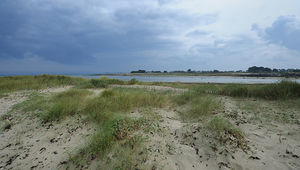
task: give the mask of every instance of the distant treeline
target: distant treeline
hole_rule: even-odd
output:
[[[262,67],[252,66],[254,67],[249,67],[247,71],[247,72],[254,73],[278,73],[278,72],[283,73],[291,72],[298,73],[296,72],[300,73],[300,69],[275,69],[277,68],[272,69],[267,67]]]
[[[240,70],[234,71],[221,71],[217,70],[203,71],[194,71],[190,69],[186,70],[187,71],[182,70],[178,70],[167,72],[169,71],[149,71],[143,70],[131,71],[131,73],[227,73],[232,72],[241,73],[245,72],[252,73],[300,73],[300,69],[279,69],[273,68],[273,69],[266,67],[262,67],[252,66],[247,69],[247,71]]]

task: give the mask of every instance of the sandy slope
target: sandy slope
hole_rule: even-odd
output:
[[[147,147],[150,152],[150,157],[147,164],[152,165],[152,166],[157,164],[157,168],[168,169],[200,169],[204,167],[200,162],[199,156],[196,153],[195,149],[192,147],[184,144],[181,140],[182,136],[181,132],[185,128],[186,124],[180,121],[180,120],[175,112],[161,109],[154,111],[161,116],[160,123],[160,127],[163,131],[160,133],[150,133],[149,138],[149,142]]]
[[[244,111],[238,109],[233,98],[226,97],[222,97],[225,108],[224,113],[219,113],[219,116],[227,117],[231,122],[239,127],[244,133],[249,149],[245,150],[231,146],[217,147],[215,148],[210,145],[214,141],[204,133],[204,129],[199,128],[199,124],[195,123],[183,123],[178,116],[177,112],[170,109],[162,109],[154,111],[162,117],[159,125],[162,133],[152,133],[148,135],[149,139],[148,149],[151,153],[147,164],[154,165],[159,169],[230,169],[241,170],[262,169],[277,170],[300,169],[300,128],[299,124],[286,124],[274,122],[266,123],[259,121],[250,121],[250,115],[245,115]]]
[[[225,108],[227,113],[235,111],[237,116],[231,118],[231,120],[237,124],[240,129],[245,133],[248,140],[248,145],[250,146],[250,150],[247,154],[243,152],[238,152],[234,154],[236,159],[231,160],[232,167],[236,169],[271,169],[269,170],[280,169],[282,170],[287,169],[300,169],[300,128],[299,124],[288,124],[273,122],[267,123],[263,123],[259,121],[249,121],[249,116],[244,111],[240,110],[236,107],[236,103],[230,98],[224,98]]]
[[[14,105],[19,103],[27,99],[27,98],[30,93],[29,91],[23,91],[21,92],[15,92],[8,95],[6,97],[0,98],[0,116],[6,114]]]
[[[40,119],[30,116],[30,114],[17,111],[11,114],[10,120],[13,124],[11,128],[0,133],[1,138],[0,143],[0,169],[57,169],[67,162],[69,159],[69,154],[75,152],[85,140],[84,139],[95,131],[93,125],[87,124],[78,116],[71,117],[61,122],[57,122],[42,124]],[[7,112],[13,105],[26,100],[28,95],[23,95],[19,93],[13,93],[7,98],[3,98],[2,101],[1,110],[2,110]],[[65,91],[71,87],[69,86],[65,87],[59,88],[51,88],[39,91],[42,93],[53,93]]]

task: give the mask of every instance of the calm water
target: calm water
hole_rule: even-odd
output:
[[[106,76],[106,77],[123,80],[129,80],[133,78],[137,79],[138,81],[147,82],[175,82],[196,83],[235,83],[254,84],[258,84],[273,83],[278,82],[284,79],[285,78],[272,78],[242,77],[221,76]],[[78,77],[91,78],[98,78],[102,76],[87,76],[81,75]],[[300,79],[286,79],[284,80],[289,80],[296,81],[300,83]]]

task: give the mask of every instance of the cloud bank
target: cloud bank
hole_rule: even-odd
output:
[[[136,69],[163,70],[174,70],[191,68],[195,70],[204,70],[215,69],[228,70],[245,69],[253,65],[262,65],[272,67],[300,67],[300,45],[300,24],[297,11],[293,5],[284,7],[289,13],[274,12],[276,8],[281,2],[274,2],[274,7],[268,13],[252,14],[238,1],[232,0],[228,3],[219,2],[219,5],[214,5],[219,1],[143,0],[133,0],[129,1],[119,0],[114,1],[94,0],[46,0],[42,1],[36,0],[3,0],[0,4],[0,73],[65,73],[125,72]],[[255,2],[248,4],[257,8],[264,6],[267,0],[260,3]],[[229,11],[239,12],[241,19],[236,18],[236,14]],[[298,1],[294,1],[295,6]]]

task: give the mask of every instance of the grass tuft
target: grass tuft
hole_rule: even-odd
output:
[[[0,132],[3,131],[4,131],[11,128],[12,125],[10,121],[6,120],[1,120],[0,123]]]
[[[200,93],[191,90],[182,94],[173,96],[172,101],[179,106],[181,106],[180,113],[181,117],[185,120],[199,120],[199,118],[203,118],[214,114],[214,112],[220,108],[220,104],[214,96]]]
[[[218,93],[224,95],[236,97],[254,97],[267,99],[271,100],[284,99],[296,98],[300,97],[300,84],[296,82],[290,81],[282,81],[278,83],[277,83],[262,85],[250,85],[252,86],[246,85],[237,85],[239,84],[233,85],[228,85],[222,88]]]
[[[228,144],[232,146],[240,148],[246,150],[248,147],[243,135],[242,131],[237,128],[226,119],[221,117],[216,116],[210,120],[207,125],[208,128],[218,141],[222,144]]]
[[[57,94],[53,96],[50,102],[54,103],[51,106],[48,111],[42,112],[41,117],[45,122],[56,120],[59,120],[69,115],[73,115],[81,112],[83,109],[85,105],[85,101],[86,97],[92,93],[93,92],[91,92],[87,90],[75,89],[73,89]]]
[[[105,90],[103,94],[101,94],[95,98],[88,100],[84,112],[89,114],[91,119],[96,121],[101,122],[105,121],[107,117],[109,117],[111,113],[126,112],[137,108],[144,107],[161,107],[165,105],[167,101],[165,97],[154,92],[136,89],[123,89],[119,89],[111,90]]]
[[[16,76],[0,77],[0,94],[19,90],[43,89],[48,87],[52,87],[68,85],[77,85],[85,81],[83,78],[77,78],[65,76],[55,75],[49,75],[43,74],[45,75],[31,76]]]

